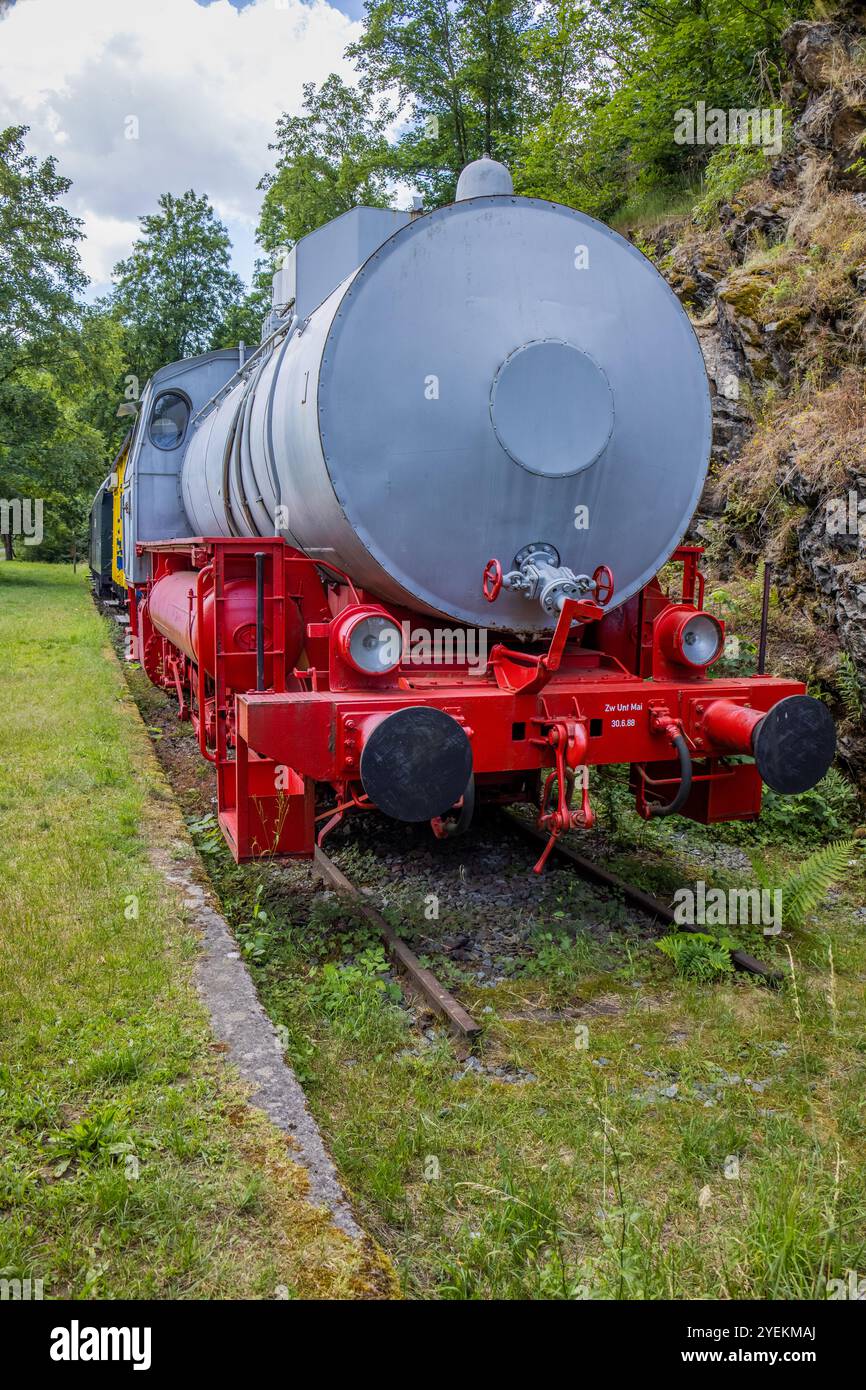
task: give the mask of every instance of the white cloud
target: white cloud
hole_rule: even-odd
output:
[[[108,283],[114,265],[128,254],[130,246],[140,231],[139,222],[104,216],[89,210],[86,215],[86,239],[80,244],[80,252],[83,268],[93,283],[91,291],[96,292]]]
[[[361,28],[322,0],[255,0],[240,12],[224,0],[203,7],[194,0],[20,0],[0,16],[0,125],[29,124],[28,149],[41,156],[56,154],[60,171],[74,181],[66,202],[84,220],[88,240],[82,254],[95,292],[105,290],[112,265],[127,252],[138,230],[137,217],[154,209],[159,193],[206,192],[233,236],[236,270],[249,281],[255,254],[254,235],[261,195],[255,186],[274,160],[268,148],[280,113],[300,111],[304,82],[321,82],[332,70],[351,77],[342,53]]]

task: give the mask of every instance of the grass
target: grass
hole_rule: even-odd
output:
[[[822,1296],[826,1282],[866,1263],[866,1183],[861,1154],[866,1131],[866,944],[856,910],[863,904],[863,869],[855,853],[840,887],[795,931],[765,939],[758,928],[735,928],[740,945],[786,969],[789,981],[779,992],[727,971],[715,982],[681,977],[620,902],[592,908],[590,890],[561,874],[552,880],[541,923],[522,958],[504,963],[499,983],[483,982],[445,955],[429,962],[485,1027],[477,1058],[465,1058],[430,1017],[417,1016],[394,1000],[364,924],[338,899],[323,896],[303,864],[237,866],[211,841],[194,751],[182,731],[171,732],[172,706],[138,674],[132,677],[148,721],[165,730],[156,746],[183,782],[185,807],[207,849],[207,865],[241,936],[262,909],[268,919],[250,968],[368,1228],[390,1253],[408,1296],[429,1299],[797,1299]],[[621,783],[596,792],[606,831],[596,847],[618,873],[662,895],[702,877],[721,884],[742,881],[743,872],[705,864],[717,834],[679,821],[649,826],[624,809]],[[392,892],[391,911],[409,940],[423,928],[427,888],[349,839],[334,851],[357,881]],[[748,843],[768,882],[780,882],[820,839],[819,831],[792,848],[784,817],[774,836],[754,833]],[[439,914],[444,932],[473,931],[472,913],[461,914],[443,888]],[[532,856],[526,849],[505,875],[525,873]],[[588,919],[605,924],[607,940],[586,929]],[[472,850],[467,843],[464,862],[472,879]]]
[[[561,872],[551,876],[540,919],[521,955],[502,961],[498,983],[481,982],[465,964],[431,949],[428,963],[485,1027],[476,1057],[466,1057],[434,1020],[400,1003],[368,925],[297,863],[235,866],[213,828],[211,776],[168,698],[131,670],[130,683],[166,765],[256,982],[366,1226],[392,1258],[407,1296],[425,1299],[788,1299],[822,1297],[827,1281],[866,1266],[866,1025],[863,866],[855,851],[843,880],[799,928],[769,939],[750,927],[733,929],[739,945],[785,970],[789,982],[776,992],[739,973],[705,982],[681,976],[620,901],[597,899],[586,885]],[[857,802],[834,785],[801,799],[775,799],[767,823],[731,828],[637,820],[619,774],[596,779],[594,801],[602,826],[598,841],[577,846],[663,899],[700,878],[723,887],[755,880],[745,850],[769,884],[778,884],[823,841],[851,833]],[[430,879],[396,872],[392,859],[400,837],[393,829],[383,858],[370,838],[350,834],[328,847],[355,881],[391,896],[384,910],[410,941],[430,934],[425,915]],[[438,925],[446,936],[475,931],[473,913],[442,883]],[[523,846],[504,870],[504,881],[525,873],[533,855]],[[420,859],[453,850],[418,840]],[[455,855],[473,879],[471,841]]]
[[[46,1298],[201,1298],[374,1296],[390,1286],[378,1256],[347,1241],[305,1200],[306,1175],[292,1160],[284,1138],[246,1104],[214,1044],[190,978],[198,943],[172,888],[150,862],[148,846],[160,846],[176,861],[193,853],[89,593],[84,573],[65,567],[13,562],[0,564],[0,768],[0,1037],[0,1277],[43,1279]]]
[[[836,940],[835,995],[830,994],[827,955],[813,943],[812,960],[797,963],[797,988],[777,995],[739,979],[704,987],[678,978],[644,946],[603,976],[591,962],[565,998],[557,965],[550,989],[540,976],[462,996],[486,1022],[481,1071],[464,1069],[443,1037],[422,1041],[406,1027],[398,1040],[386,1030],[348,1039],[306,1011],[301,1027],[313,1048],[306,1061],[311,1099],[370,1224],[398,1262],[407,1290],[417,1296],[445,1298],[797,1298],[820,1295],[824,1280],[863,1264],[866,1212],[861,1150],[866,1112],[861,1099],[864,1079],[862,983],[843,940]],[[298,1027],[298,961],[274,957],[260,981],[271,1014]],[[509,1085],[492,1072],[497,1063],[528,1079]]]
[[[653,233],[668,222],[685,217],[691,213],[699,188],[693,184],[682,187],[656,187],[641,189],[632,194],[611,219],[610,225],[623,235],[630,232]]]

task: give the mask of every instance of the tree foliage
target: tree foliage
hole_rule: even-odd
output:
[[[46,360],[39,366],[26,365],[0,385],[0,498],[42,498],[45,536],[38,549],[18,544],[19,553],[43,559],[68,558],[74,541],[81,553],[87,533],[87,510],[94,491],[106,471],[107,458],[118,435],[115,383],[122,369],[124,354],[120,327],[110,315],[96,308],[81,308],[78,325],[56,335],[46,347]],[[12,553],[12,537],[6,545],[7,556]]]
[[[214,332],[210,346],[214,349],[235,347],[242,342],[249,347],[256,347],[260,341],[263,322],[270,308],[272,272],[265,262],[258,261],[252,289],[240,299],[230,304],[222,322]]]
[[[420,188],[431,206],[452,199],[461,167],[485,152],[510,164],[518,191],[569,203],[608,217],[637,189],[695,183],[712,149],[676,143],[677,111],[702,103],[726,109],[778,102],[782,75],[781,35],[787,24],[810,8],[805,0],[576,0],[367,0],[364,33],[347,51],[361,78],[358,94],[332,76],[318,94],[308,88],[308,117],[282,119],[278,142],[284,174],[281,203],[302,215],[282,221],[288,242],[359,201],[378,202],[383,194],[382,175]],[[366,184],[355,179],[353,200],[331,197],[345,156],[334,144],[318,137],[310,166],[310,140],[327,129],[325,91],[341,92],[341,101],[355,114],[352,170],[362,164]],[[362,123],[374,102],[395,99],[400,112],[395,139],[383,146],[381,121],[366,129]],[[270,249],[276,245],[269,208],[263,218],[261,239]],[[279,171],[268,192],[281,183]]]
[[[158,200],[158,212],[140,217],[141,233],[129,257],[114,266],[115,288],[110,302],[128,331],[129,367],[143,382],[163,365],[207,350],[232,309],[244,296],[243,282],[230,268],[231,242],[225,226],[217,217],[207,197],[189,190],[178,197],[165,193]]]
[[[527,41],[535,22],[535,5],[529,0],[367,0],[365,33],[347,51],[360,73],[363,92],[370,96],[396,92],[405,122],[390,158],[391,172],[423,189],[429,204],[451,200],[461,167],[485,153],[504,160],[512,159],[532,111],[531,81],[526,67]]]
[[[141,382],[166,363],[216,346],[258,341],[267,289],[260,283],[249,296],[229,265],[229,235],[206,199],[190,191],[177,198],[164,194],[155,214],[141,218],[142,232],[129,257],[116,268],[117,284],[109,299],[87,306],[80,299],[87,282],[77,257],[82,225],[61,203],[71,184],[58,173],[53,158],[40,162],[25,149],[26,127],[13,127],[0,133],[0,498],[42,499],[45,539],[38,547],[25,546],[10,534],[4,537],[4,554],[67,559],[75,542],[80,553],[87,539],[87,508],[125,429],[116,413],[130,376]]]
[[[70,187],[70,181],[58,174],[54,158],[41,161],[25,152],[26,126],[12,126],[0,132],[0,378],[8,378],[26,365],[39,361],[43,346],[54,338],[59,328],[77,322],[77,296],[87,283],[79,262],[78,243],[82,238],[81,221],[70,214],[59,201]]]
[[[80,223],[59,202],[71,183],[58,174],[54,159],[40,161],[25,151],[26,127],[16,126],[0,132],[0,498],[43,499],[46,530],[56,536],[75,522],[77,494],[90,483],[101,466],[104,444],[100,432],[87,418],[94,392],[112,365],[99,327],[77,299],[87,282],[79,264]],[[4,536],[4,553],[8,559],[16,542],[10,530]]]
[[[599,0],[582,5],[570,0],[547,0],[529,44],[535,71],[540,77],[536,118],[524,134],[516,166],[519,191],[562,200],[603,217],[612,215],[634,190],[696,182],[713,148],[676,143],[677,110],[694,109],[699,102],[726,110],[779,103],[782,65],[781,34],[789,23],[810,8],[801,0],[633,0]]]
[[[264,192],[259,232],[260,243],[271,253],[292,245],[304,235],[356,206],[387,206],[388,197],[387,183],[391,152],[384,134],[389,115],[333,74],[317,89],[313,83],[305,84],[303,115],[284,115],[278,120],[275,142],[269,147],[277,152],[276,172],[265,176],[258,185]]]

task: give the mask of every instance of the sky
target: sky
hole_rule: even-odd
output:
[[[256,255],[255,233],[261,196],[256,186],[275,158],[268,148],[281,112],[299,113],[305,81],[322,82],[331,71],[352,77],[343,50],[360,32],[361,0],[110,0],[0,0],[0,126],[28,124],[27,149],[35,155],[57,157],[59,172],[74,181],[63,202],[84,221],[83,266],[91,281],[88,299],[107,291],[113,265],[128,253],[140,229],[138,217],[154,210],[160,193],[205,192],[229,231],[234,247],[234,269],[249,284]]]

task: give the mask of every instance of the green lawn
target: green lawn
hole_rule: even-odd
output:
[[[285,1030],[287,1049],[365,1224],[392,1257],[409,1296],[432,1298],[799,1298],[824,1295],[828,1280],[866,1271],[866,939],[861,840],[837,885],[800,927],[766,939],[759,929],[735,929],[738,944],[785,969],[788,983],[777,991],[733,973],[706,984],[683,978],[623,905],[599,900],[567,871],[550,874],[540,921],[524,949],[496,963],[504,979],[481,986],[467,965],[431,944],[425,897],[436,875],[441,937],[478,934],[478,917],[460,895],[481,873],[474,839],[441,843],[379,823],[328,844],[354,880],[390,897],[389,916],[485,1027],[477,1059],[462,1058],[447,1034],[396,1003],[377,942],[364,921],[323,891],[304,864],[234,866],[211,816],[212,776],[170,699],[130,668],[130,684],[173,782],[269,1013]],[[662,898],[699,878],[719,887],[755,880],[742,850],[777,884],[825,840],[856,834],[857,804],[851,788],[836,773],[814,792],[793,800],[770,797],[758,828],[639,822],[617,778],[599,778],[593,793],[601,831],[578,839],[578,847]],[[104,662],[97,640],[90,657],[91,719],[127,726],[127,706],[119,673]],[[141,856],[125,835],[117,839],[113,891],[120,902]],[[53,1056],[52,1084],[63,1103],[67,1043],[39,1043],[40,1068]],[[22,900],[31,924],[65,920],[43,893],[41,910]],[[534,855],[522,844],[503,870],[505,877],[524,875]],[[55,1009],[45,1004],[24,1035],[54,1027]],[[99,833],[104,840],[131,792],[126,787]],[[187,1194],[182,1163],[164,1181]],[[192,1172],[227,1184],[196,1155]],[[510,931],[524,924],[505,904],[501,916]],[[26,804],[46,797],[43,773]],[[95,1231],[89,1196],[78,1210]],[[171,1219],[160,1227],[165,1241],[178,1239]],[[42,740],[24,717],[21,738]],[[143,1077],[158,1108],[158,1082]],[[36,836],[41,805],[30,818],[29,833]],[[208,1118],[207,1142],[221,1132]],[[405,875],[386,856],[399,852]],[[125,1022],[112,1045],[124,1048]],[[173,1055],[161,1044],[160,1067]]]
[[[228,1298],[290,1296],[367,1296],[388,1284],[375,1259],[341,1236],[304,1199],[305,1177],[289,1157],[285,1141],[244,1099],[213,1044],[190,978],[197,943],[173,890],[149,862],[147,846],[159,842],[177,859],[192,851],[109,642],[107,625],[93,607],[83,569],[15,562],[0,564],[0,1243],[0,1278],[42,1279],[45,1298]]]
[[[788,982],[778,991],[733,972],[706,984],[682,977],[626,907],[602,900],[566,870],[551,873],[540,921],[525,950],[495,963],[501,982],[480,984],[467,964],[429,944],[432,927],[424,913],[432,874],[441,900],[437,931],[473,940],[490,904],[473,907],[461,895],[484,871],[473,837],[442,845],[370,818],[327,846],[355,881],[388,898],[387,914],[485,1027],[477,1059],[466,1063],[444,1031],[396,1004],[374,934],[351,910],[323,893],[304,864],[234,866],[209,814],[210,781],[170,702],[133,671],[132,684],[148,722],[163,730],[155,746],[182,787],[182,802],[271,1017],[286,1030],[289,1051],[329,1145],[369,1229],[391,1254],[409,1295],[425,1298],[797,1299],[824,1296],[827,1281],[866,1267],[866,940],[861,842],[850,845],[841,880],[798,928],[765,938],[759,926],[732,929],[738,945],[784,969]],[[700,880],[723,887],[756,880],[742,850],[778,884],[824,840],[856,834],[856,797],[836,773],[816,791],[794,800],[769,797],[759,828],[639,822],[621,780],[599,778],[594,797],[602,832],[575,838],[577,846],[668,901],[675,887]],[[502,873],[524,876],[535,855],[521,843]],[[519,913],[502,905],[502,920],[511,931],[523,926]],[[407,867],[395,878],[395,852]]]
[[[318,1119],[368,1225],[399,1265],[406,1290],[421,1297],[468,1298],[798,1299],[823,1296],[826,1281],[866,1267],[866,943],[852,910],[863,898],[860,874],[802,933],[787,933],[778,948],[746,937],[748,948],[796,967],[791,983],[777,992],[740,975],[705,984],[679,978],[653,942],[630,933],[627,909],[609,945],[601,947],[582,925],[588,915],[585,891],[564,885],[530,959],[501,984],[481,989],[433,955],[431,962],[485,1026],[478,1070],[467,1068],[441,1031],[421,1033],[373,987],[363,925],[334,909],[305,916],[299,872],[294,894],[283,881],[265,900],[273,931],[256,944],[259,988],[272,1016],[287,1028]],[[421,927],[422,906],[408,889],[396,914],[411,938]],[[367,861],[356,864],[358,882],[386,887],[389,871]],[[222,860],[229,895],[242,902],[237,871]],[[472,929],[472,914],[444,917],[446,930]]]

